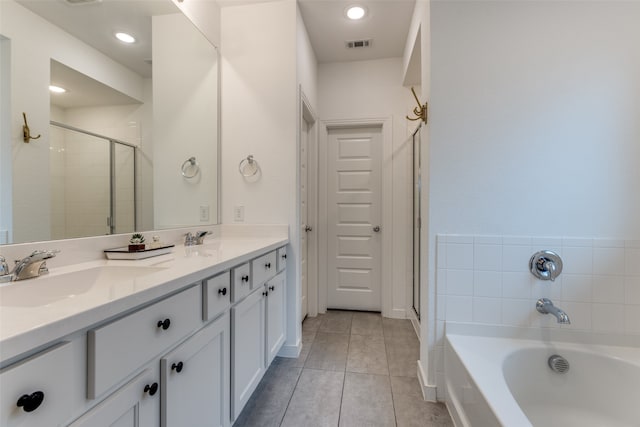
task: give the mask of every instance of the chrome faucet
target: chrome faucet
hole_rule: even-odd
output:
[[[562,324],[569,324],[571,323],[568,315],[562,310],[554,305],[552,301],[546,298],[539,298],[536,303],[536,308],[539,313],[544,314],[550,314],[554,315],[557,319],[557,323]]]
[[[185,237],[184,246],[191,246],[196,245],[196,238],[194,234],[190,232],[189,232],[185,234]]]
[[[211,231],[198,231],[195,235],[197,245],[201,245],[204,243],[204,239],[206,236],[211,234]]]
[[[1,258],[0,263],[0,272],[3,272],[0,276],[0,282],[16,281],[38,277],[49,272],[46,264],[46,260],[55,257],[59,250],[37,250],[28,256],[20,260],[17,260],[13,271],[9,272],[4,258]]]

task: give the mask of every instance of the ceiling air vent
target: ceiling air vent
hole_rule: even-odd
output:
[[[362,40],[346,41],[345,43],[346,47],[350,49],[355,48],[363,48],[370,47],[372,43],[372,39],[365,39],[367,40]]]

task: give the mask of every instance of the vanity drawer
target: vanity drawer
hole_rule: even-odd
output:
[[[203,284],[203,320],[208,321],[213,319],[230,305],[231,296],[230,281],[230,272],[226,272],[219,275],[205,280]]]
[[[0,371],[0,425],[5,427],[22,426],[58,426],[69,419],[74,411],[74,401],[77,401],[81,390],[74,390],[75,378],[82,369],[71,343],[65,342],[26,360]],[[22,406],[18,406],[19,400]]]
[[[278,249],[277,250],[277,272],[279,272],[283,271],[286,267],[287,256],[287,252],[286,247],[282,247]]]
[[[257,258],[252,261],[253,281],[253,289],[263,285],[266,281],[275,276],[277,267],[276,251],[272,251],[262,256]]]
[[[233,269],[232,278],[232,295],[231,293],[232,302],[236,302],[240,300],[250,293],[251,289],[251,272],[249,263],[245,263]]]
[[[149,360],[179,341],[202,324],[202,315],[200,311],[202,306],[200,286],[193,286],[188,289],[139,311],[122,318],[102,327],[88,331],[88,398],[93,399],[99,396]]]

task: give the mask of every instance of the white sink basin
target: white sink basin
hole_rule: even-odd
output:
[[[0,306],[9,307],[27,307],[44,306],[60,300],[76,298],[94,292],[107,293],[117,295],[119,288],[130,288],[135,285],[135,280],[165,270],[161,267],[137,266],[101,266],[78,271],[61,274],[44,275],[38,278],[12,282],[0,286]]]

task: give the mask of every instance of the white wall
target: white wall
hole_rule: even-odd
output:
[[[175,5],[183,12],[214,46],[220,47],[221,37],[220,31],[221,31],[220,21],[221,13],[220,7],[216,1],[206,0],[192,0],[185,2],[182,0],[172,0]]]
[[[216,222],[218,182],[217,160],[218,150],[218,106],[217,102],[218,84],[217,50],[193,26],[189,19],[182,14],[174,14],[153,17],[153,118],[154,210],[155,228],[161,229],[196,224],[208,224]],[[200,168],[200,173],[190,180],[181,176],[181,167],[185,161],[194,156]],[[201,220],[199,209],[203,206],[209,208],[209,220]]]
[[[11,148],[9,144],[0,143],[0,244],[5,244],[10,241],[12,232],[12,191],[11,178],[12,172],[11,157]],[[6,39],[0,34],[0,141],[9,141],[11,138],[10,112],[11,106],[10,68],[11,62],[10,41]]]
[[[392,221],[386,228],[392,237],[390,241],[393,247],[392,272],[393,300],[391,304],[391,312],[384,314],[393,317],[404,318],[410,296],[408,292],[411,279],[411,218],[412,195],[411,191],[412,169],[411,157],[412,149],[410,135],[417,123],[407,121],[405,117],[413,108],[413,98],[409,89],[402,86],[402,75],[403,67],[402,58],[391,58],[381,60],[326,63],[320,64],[318,74],[319,113],[322,120],[345,119],[362,119],[388,117],[392,117],[392,141],[384,141],[392,145],[392,157],[390,162],[385,161],[385,168],[391,168],[393,178],[391,199],[393,204]]]
[[[299,8],[296,9],[297,29],[297,33],[296,37],[297,45],[297,52],[296,57],[298,81],[314,113],[318,115],[317,79],[318,81],[318,64],[316,56],[312,46]]]
[[[640,177],[640,129],[637,118],[640,113],[640,51],[636,48],[640,35],[640,4],[633,2],[473,2],[435,2],[431,3],[432,75],[430,164],[430,266],[435,266],[436,234],[451,234],[548,237],[571,237],[631,240],[640,238],[640,193],[636,190]],[[436,289],[432,268],[428,297],[434,301]],[[576,260],[567,260],[567,273],[576,268]],[[520,262],[525,266],[531,254],[520,253]],[[428,323],[435,325],[433,312]],[[611,292],[616,292],[616,284],[611,283]],[[618,268],[613,274],[624,275]],[[428,342],[433,345],[433,333]]]
[[[297,165],[298,161],[297,146],[298,82],[296,1],[285,0],[249,5],[223,7],[221,12],[222,68],[222,179],[223,183],[222,202],[222,224],[234,223],[233,211],[235,206],[244,206],[244,221],[248,223],[268,224],[273,223],[288,224],[290,241],[288,252],[287,285],[287,339],[284,351],[295,352],[299,350],[301,334],[300,321],[300,274],[297,267],[299,252]],[[251,154],[260,165],[260,173],[253,179],[244,179],[238,171],[239,161]]]

